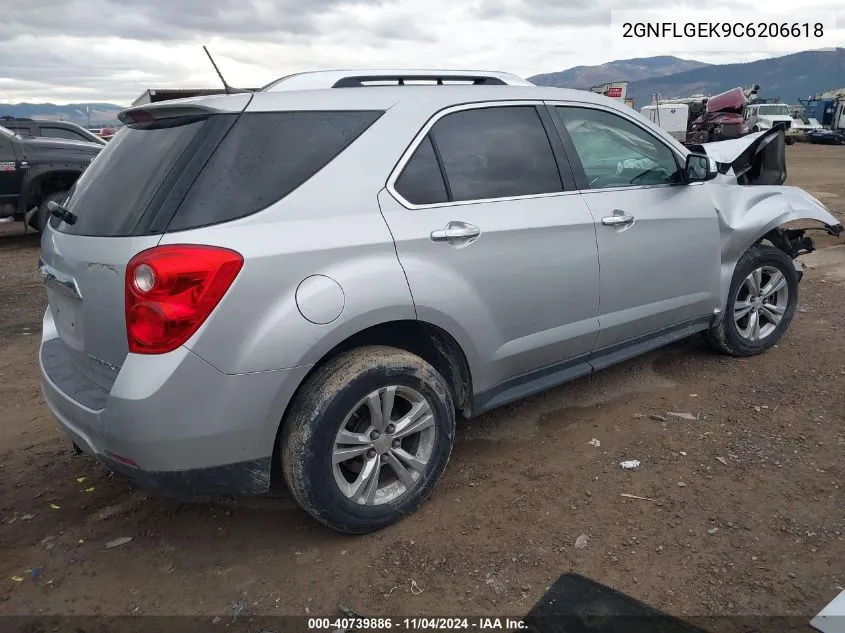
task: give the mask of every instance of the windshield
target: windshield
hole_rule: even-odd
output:
[[[761,105],[759,108],[759,114],[766,116],[778,115],[779,116],[783,115],[788,116],[790,115],[789,106],[785,105],[777,104],[771,105]]]

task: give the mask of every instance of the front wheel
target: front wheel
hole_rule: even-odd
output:
[[[777,343],[787,330],[794,316],[798,298],[798,276],[791,258],[781,250],[771,246],[757,245],[747,251],[737,263],[728,296],[725,312],[719,325],[704,333],[708,341],[716,350],[735,356],[750,356],[762,353]]]
[[[423,359],[401,349],[371,346],[355,349],[337,356],[317,370],[294,399],[283,424],[280,446],[282,467],[287,485],[297,502],[312,516],[337,531],[354,534],[371,532],[391,524],[416,510],[424,501],[442,476],[452,450],[455,422],[454,406],[449,388],[442,376]]]

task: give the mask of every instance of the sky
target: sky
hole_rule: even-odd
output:
[[[703,5],[673,0],[459,0],[27,0],[6,11],[0,27],[0,102],[107,102],[127,105],[149,87],[219,87],[219,81],[201,47],[207,44],[230,85],[256,88],[291,72],[330,68],[477,68],[509,71],[524,76],[613,61],[615,32],[611,27],[611,9],[644,9],[668,19],[683,15],[684,9]],[[644,41],[626,42],[625,57],[672,54],[711,63],[751,61],[773,55],[750,41],[728,51],[690,50],[689,42],[676,50]],[[767,0],[766,12],[782,9],[802,21],[812,18],[813,10],[838,9],[841,0],[801,0],[802,13],[794,14],[794,2]],[[845,10],[834,17],[839,46],[845,46]],[[729,18],[732,0],[711,0],[708,5]],[[793,51],[788,43],[777,55],[816,47],[796,43]]]

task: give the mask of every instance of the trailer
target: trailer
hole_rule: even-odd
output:
[[[686,141],[689,118],[689,105],[685,103],[661,103],[643,107],[640,111],[641,114],[663,129],[682,143]]]

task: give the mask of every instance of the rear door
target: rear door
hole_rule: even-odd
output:
[[[681,155],[656,134],[627,116],[604,106],[573,105],[553,106],[585,201],[595,218],[601,275],[600,288],[600,331],[594,351],[612,354],[615,346],[685,327],[695,327],[708,319],[719,305],[720,243],[717,215],[705,183],[683,184]],[[602,366],[599,358],[593,365]]]
[[[160,234],[135,234],[137,225],[148,207],[158,205],[174,184],[173,179],[199,139],[208,117],[181,117],[177,119],[126,126],[75,183],[65,207],[78,218],[72,226],[53,217],[43,236],[41,270],[45,281],[50,310],[66,354],[72,355],[76,368],[101,387],[110,388],[128,352],[124,310],[124,277],[126,265],[136,253],[156,245],[160,239]]]
[[[522,395],[535,370],[546,368],[550,377],[568,362],[587,353],[595,340],[598,324],[598,259],[592,215],[574,186],[548,111],[540,104],[521,102],[464,105],[440,112],[418,135],[379,197],[382,211],[395,239],[398,256],[405,270],[419,319],[439,325],[458,338],[471,363],[479,409]]]

